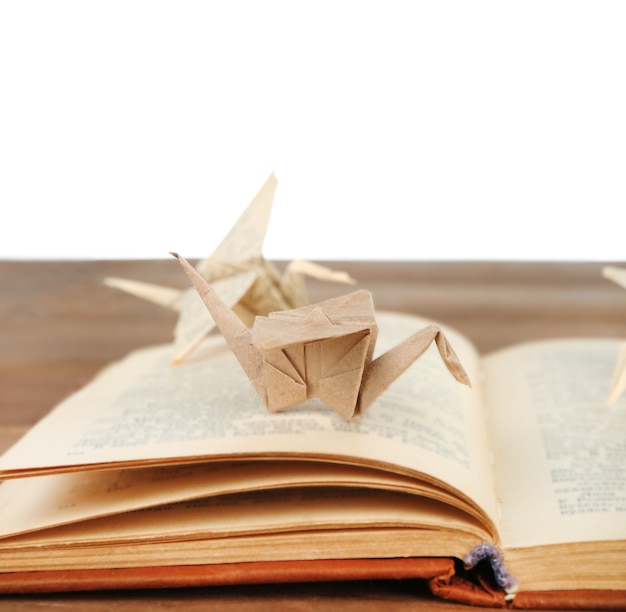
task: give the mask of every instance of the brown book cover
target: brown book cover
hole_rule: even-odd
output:
[[[231,585],[368,580],[388,580],[417,579],[426,581],[435,597],[455,602],[481,607],[521,609],[616,610],[626,609],[626,590],[581,590],[521,592],[511,598],[497,585],[489,568],[481,567],[465,573],[452,558],[416,558],[329,560],[317,560],[293,562],[253,562],[224,564],[27,572],[0,573],[0,594],[51,593],[81,591],[95,591],[223,586]]]

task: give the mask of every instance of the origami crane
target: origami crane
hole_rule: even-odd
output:
[[[361,416],[378,396],[412,364],[434,341],[444,362],[457,381],[469,386],[469,379],[455,352],[438,326],[429,325],[377,358],[372,359],[378,332],[370,291],[360,290],[315,304],[294,309],[274,312],[256,318],[253,328],[249,329],[198,272],[182,256],[172,253],[180,262],[268,411],[275,412],[292,406],[312,397],[318,398],[347,420]]]
[[[281,277],[276,267],[262,256],[262,248],[267,230],[277,180],[272,174],[211,256],[198,263],[197,270],[207,282],[211,283],[224,302],[233,309],[246,325],[251,325],[256,315],[265,315],[273,311],[293,308],[305,305],[308,301],[304,277],[308,276],[327,281],[353,283],[353,279],[344,272],[333,271],[315,263],[299,260],[290,262]],[[206,336],[214,328],[215,324],[193,288],[182,290],[131,280],[107,276],[103,281],[107,285],[180,312],[174,334],[174,364],[183,361]]]
[[[621,345],[618,355],[612,382],[610,388],[608,401],[610,405],[619,399],[626,389],[626,343]],[[610,266],[605,266],[602,271],[604,277],[609,279],[626,289],[626,269]]]

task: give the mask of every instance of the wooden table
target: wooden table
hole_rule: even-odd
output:
[[[138,347],[170,341],[177,314],[102,285],[102,277],[113,275],[177,287],[188,286],[174,259],[154,261],[85,261],[70,262],[0,261],[0,451],[6,448],[59,401],[86,383],[101,367]],[[360,262],[323,262],[333,268],[347,270],[358,282],[358,286],[372,290],[376,307],[420,314],[454,327],[469,337],[483,353],[525,340],[566,336],[626,337],[626,291],[601,277],[602,263],[480,262]],[[0,598],[0,608],[20,611],[54,604],[55,609],[108,610],[185,610],[206,609],[208,604],[220,609],[259,610],[319,610],[339,607],[343,610],[377,610],[391,605],[396,609],[464,610],[468,607],[433,600],[422,586],[413,582],[352,583],[181,589],[158,591],[16,596]],[[337,294],[337,286],[309,281],[310,298],[314,302]]]

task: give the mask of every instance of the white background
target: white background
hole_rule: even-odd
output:
[[[189,1],[1,1],[0,7],[0,258],[161,258],[174,249],[191,258],[209,255],[272,170],[280,180],[264,251],[267,258],[352,259],[625,259],[626,143],[626,2],[590,1],[347,2]]]

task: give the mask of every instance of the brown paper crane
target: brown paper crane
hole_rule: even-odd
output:
[[[353,283],[353,279],[344,272],[334,271],[312,262],[298,260],[288,263],[282,276],[274,265],[263,257],[262,248],[267,230],[277,181],[273,173],[267,180],[223,240],[209,257],[200,261],[197,266],[198,272],[213,285],[220,296],[247,325],[251,325],[256,315],[265,315],[273,311],[298,307],[308,303],[304,276],[332,282]],[[107,285],[177,311],[179,315],[174,334],[174,364],[183,361],[213,329],[214,323],[195,291],[191,288],[184,290],[156,285],[128,279],[109,277],[103,280]]]
[[[172,253],[179,260],[264,404],[270,412],[276,412],[315,396],[348,420],[360,416],[384,390],[410,366],[434,341],[444,362],[457,381],[470,386],[468,376],[451,346],[438,326],[430,325],[414,334],[395,347],[373,360],[377,331],[371,294],[364,290],[295,309],[275,312],[256,318],[253,328],[249,329],[220,298],[217,293],[183,257]]]

